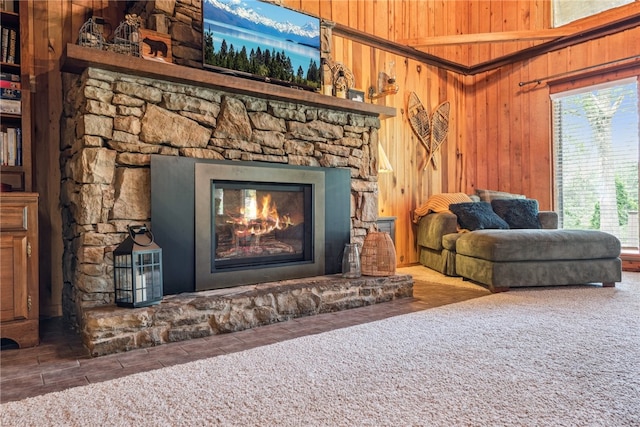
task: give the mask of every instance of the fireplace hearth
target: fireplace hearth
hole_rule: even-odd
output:
[[[92,353],[102,354],[150,346],[290,319],[295,317],[377,303],[408,294],[409,278],[401,279],[403,290],[397,289],[395,276],[381,283],[376,278],[343,279],[339,274],[344,243],[362,243],[368,231],[378,218],[377,149],[380,114],[395,115],[394,110],[319,95],[299,97],[295,90],[275,96],[269,91],[248,91],[212,81],[206,72],[195,82],[167,68],[158,73],[120,65],[120,59],[113,57],[106,68],[87,67],[86,60],[73,69],[79,75],[63,75],[64,115],[61,121],[61,182],[60,195],[63,231],[62,310],[66,321],[82,330],[83,340]],[[208,226],[196,225],[195,165],[219,163],[260,168],[262,177],[275,177],[274,171],[297,171],[306,177],[320,172],[325,196],[320,203],[313,202],[302,229],[298,218],[283,219],[289,225],[282,233],[314,233],[313,243],[300,259],[289,259],[288,270],[281,270],[281,256],[258,260],[264,265],[244,269],[237,259],[219,252],[223,230],[213,231],[211,213],[205,216]],[[125,239],[128,225],[150,224],[163,253],[164,299],[153,308],[121,309],[114,307],[113,250]],[[259,242],[258,250],[289,245],[298,258],[297,245],[278,232],[267,237],[268,245],[255,233],[235,241],[244,250]],[[280,214],[292,216],[290,202],[279,201],[270,188]],[[203,290],[196,288],[196,265],[204,265]],[[247,294],[243,288],[278,289],[276,293]],[[296,185],[311,186],[316,197],[318,185],[295,179]],[[215,196],[203,205],[215,213]],[[315,236],[323,219],[325,228],[318,241]],[[254,182],[272,187],[279,179]],[[196,244],[196,236],[208,236],[209,241]],[[296,279],[276,279],[283,271]],[[319,272],[296,271],[311,266]],[[211,195],[211,177],[204,188]],[[240,282],[256,284],[234,284],[235,278],[244,276]],[[242,172],[240,181],[247,181],[247,175]],[[243,219],[256,224],[257,218]],[[206,296],[215,292],[215,300]]]
[[[348,169],[294,166],[253,162],[213,161],[167,156],[151,156],[151,193],[152,227],[158,243],[164,250],[164,295],[334,274],[341,272],[340,256],[343,246],[350,241],[350,173]],[[166,174],[166,170],[173,171],[170,177]]]

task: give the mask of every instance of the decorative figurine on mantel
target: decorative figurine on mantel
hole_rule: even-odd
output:
[[[339,62],[328,62],[331,69],[333,80],[333,95],[340,98],[346,99],[348,90],[354,87],[354,77],[352,72],[343,64]]]
[[[78,45],[103,50],[106,45],[105,39],[102,33],[102,24],[98,24],[92,16],[83,24],[79,32],[78,41]],[[98,20],[101,18],[95,18]]]
[[[138,57],[140,56],[140,39],[139,35],[140,19],[136,14],[126,14],[124,19],[116,29],[114,33],[114,38],[112,50],[117,53]]]
[[[346,99],[347,92],[348,88],[347,81],[343,70],[339,70],[333,86],[334,86],[334,90],[336,98]]]

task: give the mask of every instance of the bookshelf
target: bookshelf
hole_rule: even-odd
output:
[[[28,35],[28,20],[27,16],[29,2],[24,1],[0,0],[0,11],[1,25],[0,32],[0,179],[2,192],[32,192],[31,123],[31,94],[29,88],[29,59],[27,43]]]
[[[0,0],[0,17],[1,23],[0,42],[0,124],[2,147],[2,161],[0,165],[0,264],[2,271],[2,280],[0,284],[0,338],[14,341],[20,347],[35,346],[39,341],[39,265],[38,194],[32,192],[33,183],[32,162],[32,94],[31,77],[33,73],[33,62],[29,50],[30,25],[29,12],[33,6],[32,0]],[[5,53],[3,48],[5,38],[3,34],[8,35]]]

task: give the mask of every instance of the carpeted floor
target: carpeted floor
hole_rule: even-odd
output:
[[[613,288],[594,286],[518,289],[378,321],[167,368],[1,405],[1,425],[8,426],[80,425],[85,426],[136,425],[351,426],[640,426],[640,274],[624,273],[624,281]]]

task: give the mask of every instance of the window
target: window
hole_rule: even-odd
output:
[[[553,22],[553,26],[558,27],[579,19],[599,13],[603,11],[634,2],[634,0],[583,0],[579,1],[573,0],[552,0]]]
[[[561,228],[588,229],[598,229],[616,235],[621,241],[624,249],[638,251],[640,234],[638,217],[639,145],[638,78],[634,77],[605,84],[552,94],[556,203],[556,209],[559,213]]]

